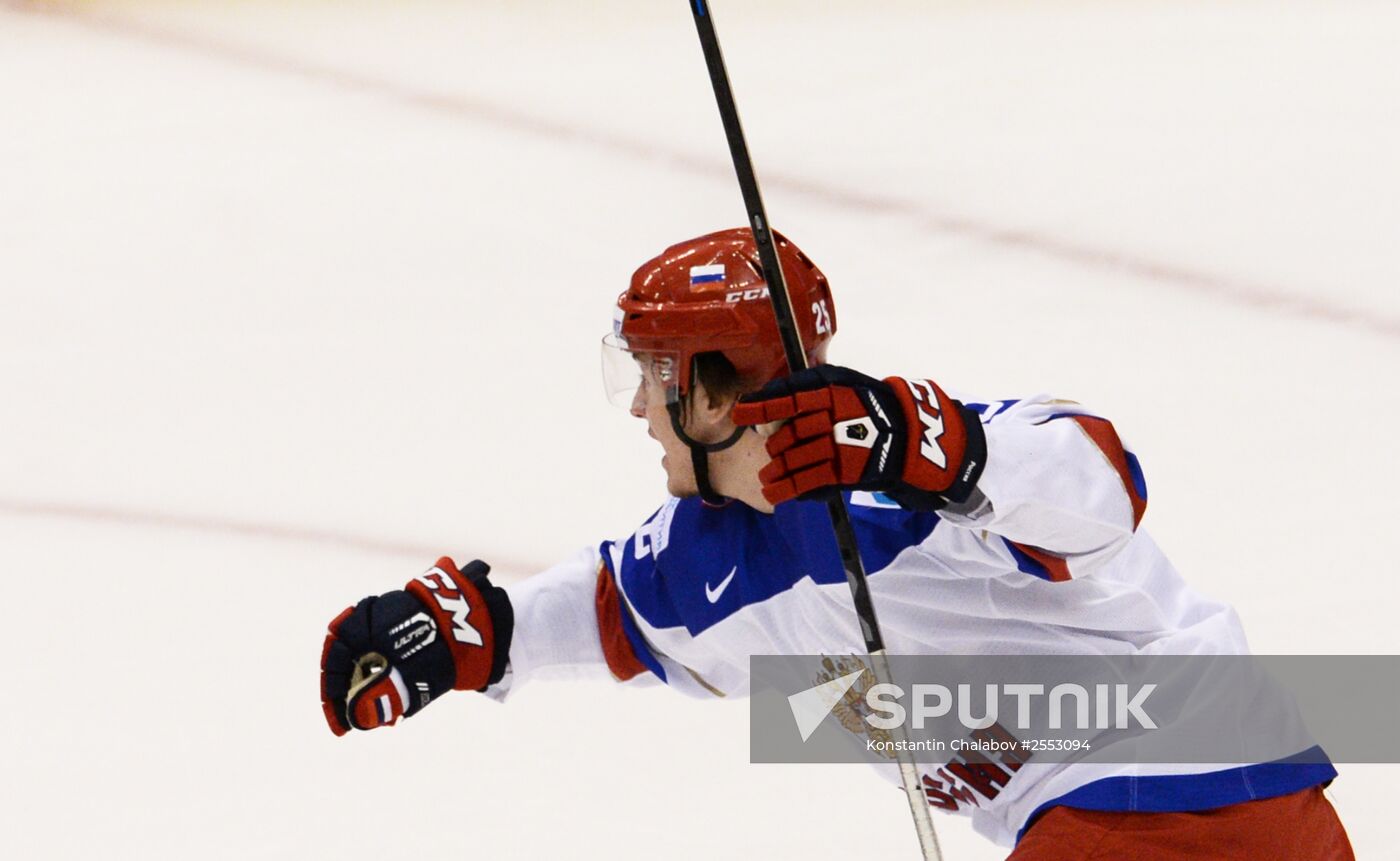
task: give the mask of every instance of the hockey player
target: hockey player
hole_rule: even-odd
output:
[[[620,683],[663,683],[695,696],[744,696],[752,654],[852,654],[863,644],[822,495],[846,493],[888,650],[893,654],[1244,654],[1248,649],[1235,611],[1190,590],[1140,525],[1148,496],[1138,462],[1109,421],[1079,404],[1043,396],[1006,400],[955,400],[934,380],[873,377],[823,363],[837,322],[828,281],[808,257],[781,236],[775,239],[811,369],[786,377],[786,366],[751,233],[737,228],[674,245],[639,268],[617,303],[614,332],[604,343],[610,395],[622,397],[660,445],[670,498],[629,538],[601,543],[507,590],[492,584],[480,560],[458,569],[448,557],[401,590],[365,599],[332,620],[321,660],[323,713],[335,734],[389,725],[455,688],[503,699],[544,669],[591,664],[605,666]],[[976,830],[1014,849],[1011,859],[1347,859],[1353,856],[1341,825],[1321,790],[1337,772],[1315,764],[1262,764],[1214,771],[1191,765],[1045,765],[971,779],[955,769],[928,768],[923,781],[931,805],[972,816]]]

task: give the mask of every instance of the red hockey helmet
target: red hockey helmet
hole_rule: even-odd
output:
[[[788,372],[786,359],[751,229],[737,228],[708,234],[670,247],[635,271],[628,290],[618,297],[613,336],[604,342],[627,353],[666,357],[669,391],[674,398],[683,396],[691,390],[694,356],[707,352],[720,352],[734,365],[744,389],[753,389]],[[782,235],[774,232],[774,240],[809,365],[822,363],[837,324],[828,280],[806,255]],[[616,401],[631,388],[609,383],[609,393]]]

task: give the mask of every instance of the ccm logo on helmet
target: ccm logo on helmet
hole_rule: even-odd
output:
[[[415,579],[428,588],[440,608],[450,615],[452,624],[452,636],[458,642],[478,646],[483,646],[483,639],[479,631],[468,622],[470,607],[466,599],[450,585],[451,581],[447,574],[439,568],[434,567]]]
[[[767,286],[762,287],[730,292],[725,295],[725,303],[736,303],[742,301],[746,301],[765,298],[769,298],[769,291]]]
[[[925,458],[940,468],[947,468],[947,458],[938,440],[943,434],[944,427],[937,404],[937,397],[931,383],[925,380],[909,380],[907,382],[916,405],[924,431],[920,452]]]

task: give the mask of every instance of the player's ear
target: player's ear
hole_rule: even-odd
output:
[[[694,383],[694,390],[692,399],[692,408],[696,421],[704,426],[717,428],[729,422],[729,415],[738,398],[738,393],[708,390],[698,378]]]

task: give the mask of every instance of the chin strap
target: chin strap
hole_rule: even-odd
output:
[[[707,444],[695,440],[686,433],[682,425],[680,411],[680,400],[668,403],[667,408],[673,430],[681,441],[685,443],[690,450],[693,469],[700,496],[704,502],[715,506],[727,504],[729,499],[716,493],[709,480],[708,454],[726,449],[737,443],[747,428],[738,426],[732,435],[720,442]]]

